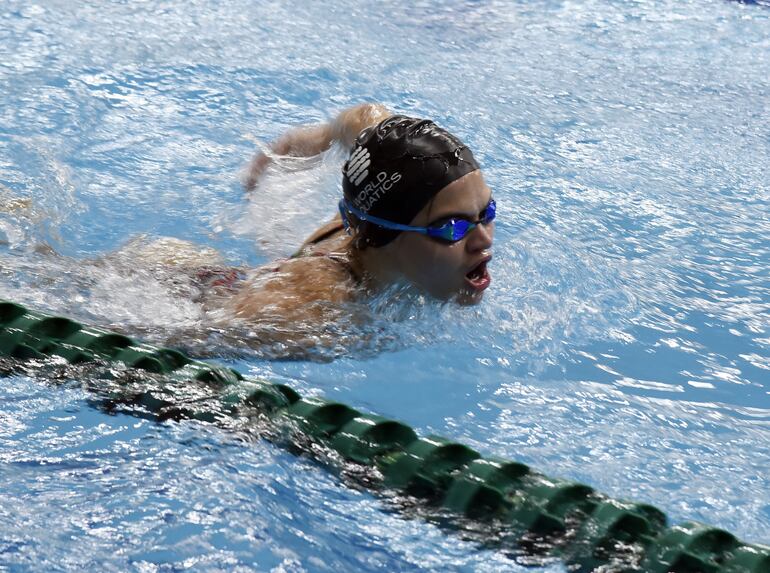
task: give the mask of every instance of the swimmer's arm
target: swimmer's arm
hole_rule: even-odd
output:
[[[224,304],[222,317],[226,320],[234,319],[250,329],[249,343],[256,348],[265,348],[286,358],[319,360],[338,352],[340,347],[360,344],[371,345],[371,332],[360,327],[369,323],[371,317],[365,306],[356,304],[362,288],[349,269],[329,257],[305,257],[285,261],[276,269],[255,274],[246,280],[242,287]]]
[[[365,128],[374,125],[393,114],[381,104],[360,104],[344,110],[331,122],[323,124],[292,129],[270,145],[268,153],[262,152],[254,157],[249,165],[244,187],[249,191],[253,189],[262,173],[271,162],[273,155],[299,157],[307,157],[318,154],[328,149],[335,140],[346,148],[351,148],[358,134]]]
[[[393,114],[384,106],[380,104],[361,104],[347,109],[343,111],[329,124],[331,139],[338,141],[347,149],[352,148],[356,138],[363,129],[376,125]]]

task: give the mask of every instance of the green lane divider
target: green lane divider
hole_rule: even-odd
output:
[[[470,519],[488,522],[526,546],[526,539],[538,539],[549,554],[562,558],[573,571],[595,571],[669,573],[770,573],[770,547],[743,543],[726,531],[693,522],[669,526],[665,514],[651,505],[611,499],[586,485],[548,477],[521,463],[483,455],[471,448],[436,436],[420,437],[409,426],[393,420],[360,412],[346,405],[314,397],[303,397],[287,386],[243,377],[235,370],[192,359],[175,350],[150,346],[106,330],[88,327],[68,319],[31,311],[20,305],[0,300],[0,355],[22,360],[58,357],[72,364],[100,361],[120,363],[177,382],[197,381],[218,390],[215,411],[206,408],[204,399],[175,401],[174,391],[145,390],[132,394],[133,402],[162,417],[184,417],[214,422],[222,417],[252,411],[278,425],[287,424],[307,440],[325,445],[347,460],[373,468],[382,476],[382,486],[400,491]]]

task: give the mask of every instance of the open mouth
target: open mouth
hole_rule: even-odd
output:
[[[487,288],[491,282],[491,278],[487,270],[487,264],[489,259],[485,259],[465,275],[466,280],[473,289],[477,291],[481,291]]]

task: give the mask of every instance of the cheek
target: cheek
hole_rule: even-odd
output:
[[[402,262],[401,266],[408,278],[414,279],[420,276],[420,271],[425,268],[431,266],[433,255],[429,245],[423,244],[425,242],[418,240],[422,238],[411,235],[403,241],[400,249]]]
[[[418,236],[404,243],[403,253],[408,257],[408,263],[403,267],[409,269],[409,278],[417,282],[424,284],[439,282],[445,282],[457,274],[457,270],[461,265],[463,255],[460,243],[452,246],[445,245],[424,237]]]

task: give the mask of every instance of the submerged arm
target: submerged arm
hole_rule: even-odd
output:
[[[252,190],[263,172],[272,160],[272,155],[279,155],[297,157],[307,157],[318,154],[328,149],[334,141],[338,141],[346,148],[352,147],[356,137],[364,128],[375,125],[392,114],[382,104],[360,104],[342,111],[332,122],[316,125],[296,128],[289,131],[277,140],[271,143],[267,153],[263,152],[256,155],[249,164],[245,184],[246,191]]]

